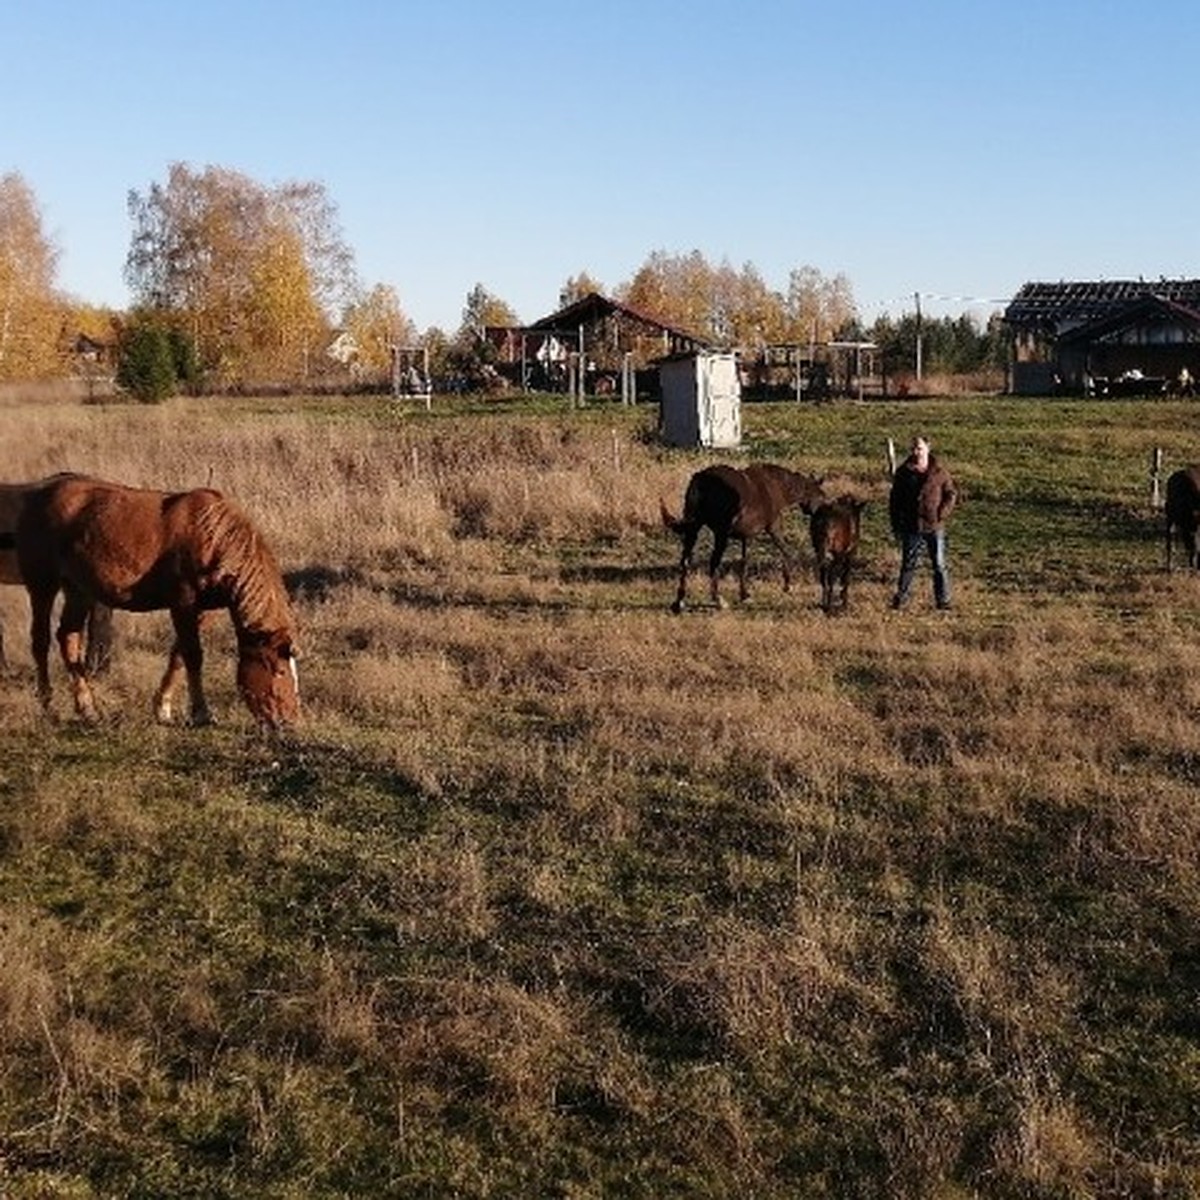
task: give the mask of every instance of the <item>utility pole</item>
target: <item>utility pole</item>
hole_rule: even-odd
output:
[[[918,291],[914,296],[916,308],[916,331],[915,354],[915,376],[918,383],[922,378],[922,321],[920,299],[920,295]]]

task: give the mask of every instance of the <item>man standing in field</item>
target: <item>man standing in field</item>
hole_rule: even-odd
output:
[[[897,589],[891,605],[893,609],[902,609],[907,602],[917,567],[923,551],[928,555],[932,569],[935,604],[938,609],[948,610],[951,605],[949,573],[947,568],[945,524],[957,501],[957,492],[949,472],[930,451],[930,440],[922,434],[913,438],[909,455],[896,471],[890,492],[889,511],[892,531],[898,540],[901,551],[901,565]]]

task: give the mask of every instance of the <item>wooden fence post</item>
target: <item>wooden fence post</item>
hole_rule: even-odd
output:
[[[1159,509],[1162,505],[1160,484],[1163,459],[1163,449],[1157,446],[1152,452],[1151,467],[1151,509]]]

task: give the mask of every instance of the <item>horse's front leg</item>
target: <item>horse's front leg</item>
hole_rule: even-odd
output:
[[[155,697],[155,711],[157,719],[162,722],[169,722],[173,719],[172,697],[181,673],[186,673],[192,724],[199,726],[208,725],[213,722],[202,687],[202,667],[203,655],[200,637],[201,615],[191,608],[170,610],[176,636],[168,657],[168,663]]]
[[[72,686],[75,710],[80,717],[89,722],[98,721],[98,715],[88,681],[84,660],[84,630],[91,605],[87,599],[75,591],[68,589],[65,594],[64,602],[57,633],[60,652]],[[47,699],[49,694],[48,678],[44,692]]]
[[[790,591],[792,575],[792,565],[791,556],[787,545],[775,530],[769,529],[768,535],[779,553],[782,563],[783,591]]]
[[[743,535],[740,539],[741,545],[741,554],[739,570],[739,600],[744,603],[748,598],[748,584],[747,580],[748,570],[748,554],[750,539]]]

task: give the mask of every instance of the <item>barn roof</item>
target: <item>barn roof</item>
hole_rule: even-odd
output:
[[[1200,313],[1200,280],[1170,280],[1162,278],[1157,281],[1131,280],[1058,282],[1031,282],[1024,285],[1004,311],[1003,320],[1013,329],[1042,331],[1057,334],[1075,327],[1119,316],[1141,302],[1153,298]]]
[[[646,312],[592,291],[578,300],[532,323],[528,329],[547,331],[573,329],[612,315],[621,316],[659,332],[667,334],[674,349],[696,349],[708,347],[708,342],[694,333],[664,321]]]
[[[1190,331],[1190,336],[1200,338],[1200,313],[1197,309],[1156,294],[1148,294],[1127,302],[1107,314],[1073,327],[1061,335],[1059,342],[1096,342],[1132,327],[1173,325]]]

